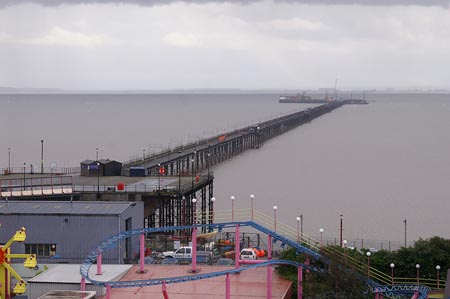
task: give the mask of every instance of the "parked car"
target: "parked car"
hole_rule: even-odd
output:
[[[192,259],[192,247],[181,247],[175,251],[171,251],[163,252],[164,259],[165,258],[174,258],[182,260],[183,259]]]
[[[234,265],[235,263],[233,259],[227,258],[220,258],[216,263],[216,265],[225,266]]]
[[[257,258],[257,256],[255,252],[252,248],[244,248],[243,250],[242,248],[240,255],[240,259],[245,260],[256,260]]]

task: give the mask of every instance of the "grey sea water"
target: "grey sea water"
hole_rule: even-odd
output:
[[[236,206],[243,209],[250,206],[249,194],[255,194],[255,208],[272,215],[272,205],[277,205],[278,220],[296,227],[295,218],[302,213],[305,233],[318,237],[320,228],[324,228],[324,238],[332,242],[339,234],[339,214],[344,216],[344,238],[351,240],[395,240],[402,243],[404,238],[404,218],[408,224],[408,242],[436,235],[450,238],[450,96],[445,94],[368,94],[371,104],[362,106],[345,106],[267,142],[262,148],[248,152],[214,168],[216,209],[230,209],[230,195],[236,196]],[[80,161],[94,158],[98,147],[100,157],[125,161],[136,156],[170,147],[299,110],[309,106],[294,104],[278,104],[278,95],[165,95],[144,94],[140,95],[95,94],[91,95],[0,95],[0,125],[2,129],[0,141],[0,169],[8,166],[8,147],[11,148],[11,166],[21,167],[23,163],[39,165],[41,149],[40,139],[44,139],[44,165],[78,166]]]

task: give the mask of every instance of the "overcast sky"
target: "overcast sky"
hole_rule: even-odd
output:
[[[390,1],[385,0],[251,1],[120,1],[42,0],[38,1],[0,0],[0,86],[40,88],[119,90],[128,89],[240,88],[245,89],[276,88],[290,88],[294,89],[332,87],[336,77],[340,88],[450,88],[450,14],[449,1],[428,0]]]

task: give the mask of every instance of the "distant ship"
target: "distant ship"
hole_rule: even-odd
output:
[[[296,95],[283,95],[279,97],[279,103],[323,103],[327,101],[323,99],[315,99],[310,96],[306,95],[304,91],[302,94],[297,93]]]
[[[343,98],[339,97],[336,95],[332,97],[329,97],[327,92],[326,97],[321,99],[317,98],[311,98],[313,97],[306,95],[304,91],[302,94],[297,93],[296,95],[281,95],[279,98],[279,103],[303,103],[318,104],[331,102],[336,101],[344,101],[348,104],[368,104],[368,103],[365,99],[365,92],[363,98],[364,99],[353,99],[352,97],[348,98]]]

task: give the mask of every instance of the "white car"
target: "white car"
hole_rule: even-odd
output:
[[[252,248],[245,248],[241,250],[240,255],[240,259],[245,260],[256,260],[257,258],[257,256],[255,252]]]

